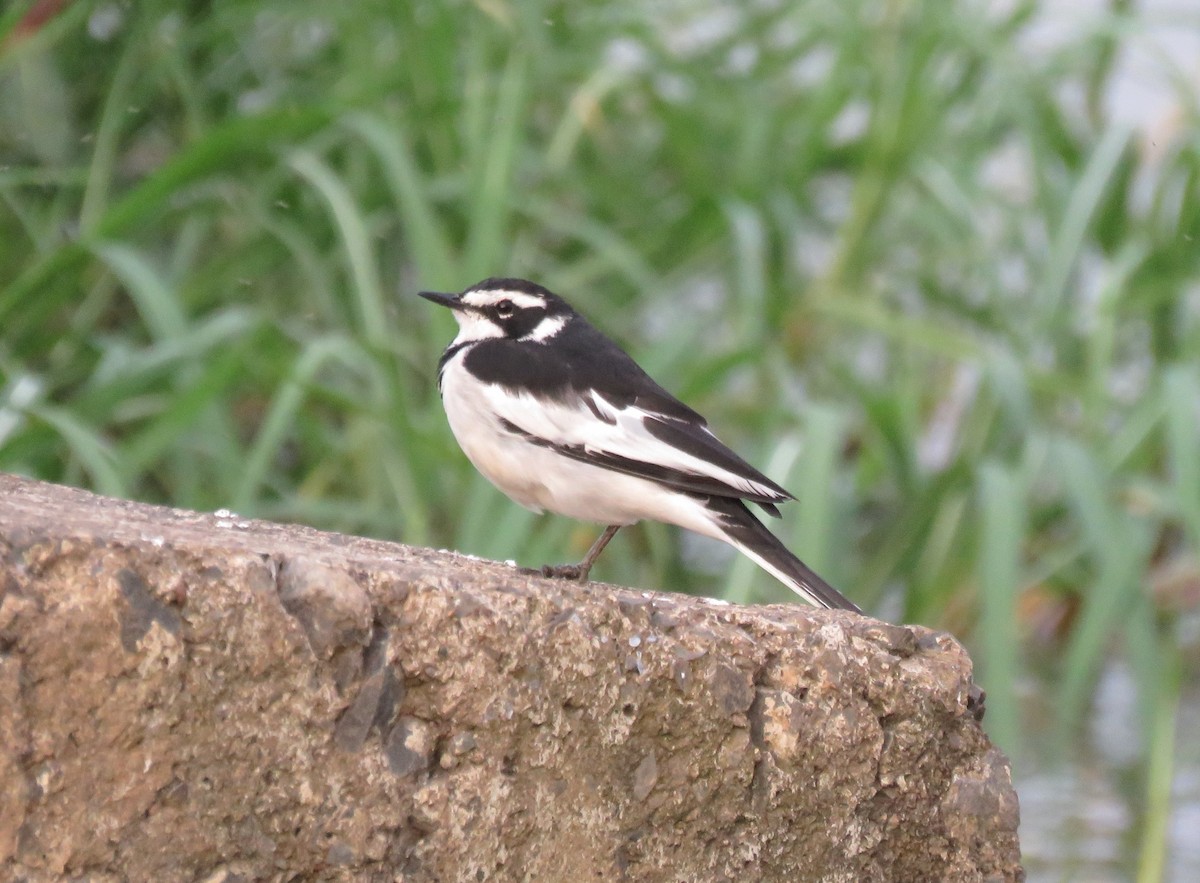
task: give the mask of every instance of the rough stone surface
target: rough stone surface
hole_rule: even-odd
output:
[[[1007,762],[989,743],[970,711],[971,661],[946,635],[800,606],[739,608],[679,595],[549,581],[462,556],[254,521],[140,505],[0,475],[0,880],[620,880],[643,881],[774,880],[881,881],[1020,879],[1016,803]]]

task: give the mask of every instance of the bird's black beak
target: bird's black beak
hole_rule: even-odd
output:
[[[421,291],[417,293],[422,297],[433,302],[457,311],[461,311],[467,309],[467,305],[462,302],[459,295],[455,294],[444,293],[428,291]]]

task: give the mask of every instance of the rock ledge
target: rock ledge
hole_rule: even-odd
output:
[[[520,880],[1019,880],[1018,811],[1007,761],[988,741],[970,710],[971,663],[960,646],[944,634],[799,606],[739,608],[684,596],[548,581],[461,556],[268,523],[152,507],[0,474],[0,878],[34,880]]]

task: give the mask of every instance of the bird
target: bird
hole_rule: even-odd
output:
[[[592,565],[620,528],[645,519],[676,525],[732,545],[811,604],[824,608],[863,612],[792,553],[749,509],[748,502],[779,518],[777,505],[796,498],[719,441],[704,417],[662,388],[624,351],[560,297],[538,283],[518,278],[488,278],[456,294],[421,290],[418,295],[451,310],[460,330],[438,360],[438,386],[450,429],[469,460],[496,487],[521,506],[606,526],[579,564],[544,566],[543,575],[586,581]]]

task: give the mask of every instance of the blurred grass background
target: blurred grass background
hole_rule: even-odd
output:
[[[420,288],[459,290],[489,275],[525,275],[567,296],[669,388],[707,415],[723,438],[799,496],[779,528],[796,550],[865,607],[886,618],[949,628],[970,645],[989,696],[988,732],[1013,755],[1017,777],[1076,764],[1075,776],[1111,781],[1120,821],[1080,834],[1027,806],[1023,829],[1032,879],[1166,879],[1190,865],[1171,855],[1182,768],[1200,780],[1200,751],[1182,733],[1200,663],[1200,147],[1196,70],[1150,53],[1165,85],[1151,118],[1134,125],[1111,102],[1127,47],[1161,26],[1200,34],[1200,11],[1148,12],[1129,0],[1100,4],[1053,28],[1051,2],[803,2],[478,0],[470,2],[81,2],[24,0],[0,12],[0,468],[134,499],[269,518],[537,564],[578,558],[595,528],[524,513],[476,475],[451,439],[435,391],[436,358],[453,333],[452,319],[412,296]],[[758,602],[792,599],[751,564],[659,525],[624,531],[595,572],[602,579]],[[1126,721],[1106,721],[1105,683],[1123,672]],[[1087,837],[1106,835],[1115,848],[1093,862]],[[1110,723],[1133,747],[1114,754]],[[1054,855],[1028,852],[1041,830]]]

